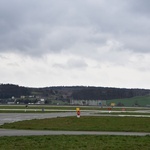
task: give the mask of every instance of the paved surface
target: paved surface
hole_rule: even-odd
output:
[[[61,112],[62,113],[0,113],[0,125],[4,124],[5,123],[10,123],[18,121],[27,120],[37,119],[52,118],[61,117],[70,116],[74,116],[75,114],[75,112],[69,112],[65,113]],[[83,114],[87,114],[89,113],[85,113]]]
[[[10,123],[18,121],[27,120],[37,119],[52,118],[61,117],[72,116],[76,116],[76,112],[62,112],[58,113],[0,113],[0,125],[1,125],[5,123]],[[92,111],[93,113],[86,111],[82,111],[81,114],[81,116],[113,116],[110,114],[94,114],[94,111]],[[119,116],[117,115],[112,115],[115,116]]]
[[[36,135],[120,135],[141,136],[150,135],[150,133],[146,133],[132,132],[102,132],[84,131],[42,131],[24,130],[18,130],[4,129],[0,129],[0,136],[19,136]],[[62,113],[0,113],[0,125],[4,124],[5,123],[9,123],[24,120],[38,119],[49,118],[60,117],[71,116],[75,116],[76,114],[76,112],[64,112],[66,113],[60,112]],[[89,113],[91,112],[82,112],[82,116],[87,116],[92,115],[92,116],[94,115]]]
[[[128,136],[126,135],[131,136],[143,136],[150,135],[150,133],[146,133],[132,132],[104,132],[88,131],[41,131],[25,130],[18,130],[4,129],[0,129],[0,136],[24,136],[39,135],[117,135]]]

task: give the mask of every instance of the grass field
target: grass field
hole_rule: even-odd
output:
[[[144,115],[146,118],[146,116],[150,116],[150,113],[146,113],[134,112],[118,112],[114,111],[116,112],[110,111],[112,112],[106,112],[100,113],[102,112],[96,113],[94,114],[101,114],[99,115],[104,114],[108,114],[113,116],[114,115],[133,115],[137,116],[140,115]]]
[[[108,108],[106,107],[102,107],[104,108],[97,106],[59,106],[53,105],[55,106],[49,105],[28,105],[28,107],[24,107],[27,105],[0,105],[0,111],[8,111],[10,110],[11,112],[11,109],[18,109],[18,111],[21,110],[19,111],[24,110],[22,111],[27,110],[27,111],[33,109],[33,111],[37,110],[42,111],[42,109],[49,110],[70,110],[75,111],[77,107],[80,107],[81,110],[108,110]],[[128,111],[131,111],[143,109],[143,108],[135,107],[129,108],[131,107],[125,109]],[[123,109],[121,108],[112,108],[112,110],[116,110],[120,111]],[[150,108],[144,108],[145,109],[150,109]]]
[[[5,123],[4,125],[0,126],[0,128],[22,129],[41,130],[55,130],[82,131],[114,131],[139,132],[150,132],[150,118],[146,118],[130,117],[99,117],[85,116],[80,118],[72,117],[62,117],[47,119],[42,119],[38,120],[38,119],[22,121],[11,123]]]
[[[134,150],[149,150],[150,146],[150,136],[115,136],[99,135],[101,136],[93,135],[77,135],[79,136],[71,135],[51,135],[49,136],[32,136],[10,137],[0,137],[0,150],[13,150],[48,150],[52,149],[53,150],[77,150],[75,149],[84,150],[125,150],[129,149]],[[85,117],[81,116],[81,118],[71,117],[44,119],[39,120],[37,119],[12,123],[7,123],[1,126],[1,128],[23,129],[40,130],[71,130],[80,131],[78,130],[87,131],[123,131],[130,132],[128,131],[139,132],[150,132],[150,118],[125,117]]]
[[[93,135],[85,136],[86,135],[74,136],[63,135],[61,136],[37,136],[17,137],[0,137],[0,150],[49,150],[128,150],[126,149],[133,150],[149,150],[150,146],[150,136],[141,137],[121,136],[91,136]]]
[[[103,108],[96,106],[59,106],[43,105],[28,105],[28,107],[26,108],[25,105],[0,105],[0,109],[24,109],[22,110],[27,109],[44,109],[42,108],[46,109],[59,110],[57,109],[62,110],[76,110],[77,107],[80,107],[82,111],[83,110],[108,110],[108,108]],[[136,110],[140,108],[138,108],[134,107],[136,108],[127,108],[127,110]],[[113,110],[120,110],[123,108],[113,108]]]
[[[108,100],[106,101],[107,105],[111,105],[109,104],[114,103],[116,104],[121,103],[125,105],[123,106],[129,107],[137,105],[137,106],[144,107],[148,105],[150,106],[150,95],[145,95],[147,96],[140,96],[131,98],[121,99]]]

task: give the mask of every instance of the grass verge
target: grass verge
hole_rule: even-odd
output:
[[[86,135],[74,136],[64,135],[60,136],[54,135],[56,136],[36,136],[16,137],[0,137],[0,149],[5,150],[13,150],[11,149],[18,150],[31,150],[29,149],[36,150],[51,150],[49,149],[56,150],[73,150],[77,149],[82,150],[125,150],[129,149],[136,150],[141,150],[141,149],[145,150],[149,150],[150,146],[150,136],[138,137],[134,136],[96,136],[92,135],[84,136]]]
[[[77,107],[80,107],[81,110],[108,110],[108,108],[103,108],[96,106],[61,106],[57,105],[59,106],[45,105],[28,105],[28,108],[24,107],[27,105],[0,105],[0,109],[24,109],[22,110],[27,109],[44,109],[42,108],[47,109],[54,109],[59,110],[57,109],[62,110],[76,110]],[[134,107],[132,108],[126,108],[127,112],[128,111],[140,110],[144,108],[142,108]],[[122,109],[123,108],[118,108],[114,107],[116,108],[112,108],[112,110],[116,110],[121,111]],[[150,108],[146,108],[144,109],[149,109]]]
[[[59,130],[78,131],[116,131],[135,132],[150,132],[150,118],[127,117],[112,117],[100,116],[102,117],[94,116],[85,116],[80,118],[72,117],[62,117],[47,119],[42,119],[38,120],[38,119],[22,121],[18,122],[10,123],[5,123],[4,125],[0,126],[0,128],[22,129],[41,130]]]

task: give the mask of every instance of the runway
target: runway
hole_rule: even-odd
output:
[[[37,119],[52,118],[60,117],[73,116],[77,114],[74,112],[64,112],[66,113],[61,112],[59,113],[0,113],[0,125],[4,124],[5,123],[10,123],[18,121],[27,120]],[[87,112],[83,113],[81,114],[83,115],[87,115],[90,113],[85,113]]]

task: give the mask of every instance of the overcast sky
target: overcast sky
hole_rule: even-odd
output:
[[[77,85],[90,86],[119,87],[124,88],[150,88],[150,5],[150,0],[0,0],[0,83],[8,83],[17,84],[21,86],[35,87],[56,86],[73,86]]]

